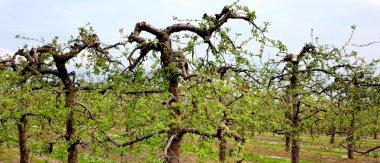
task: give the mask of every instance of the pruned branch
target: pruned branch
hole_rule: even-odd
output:
[[[178,135],[180,135],[180,136],[185,134],[187,133],[196,134],[201,136],[210,137],[217,137],[217,133],[215,133],[211,134],[207,132],[199,131],[199,130],[195,128],[185,127],[187,128],[183,128],[179,130]]]
[[[77,104],[83,107],[88,113],[91,119],[94,120],[95,119],[89,108],[84,104],[78,101],[76,101],[76,105]]]
[[[130,95],[130,94],[134,95],[143,94],[158,93],[162,93],[164,91],[160,90],[141,90],[137,91],[130,91],[125,93],[125,94]]]
[[[122,147],[134,144],[134,143],[138,142],[151,138],[152,136],[164,133],[167,133],[167,130],[160,130],[157,132],[150,132],[150,133],[137,138],[126,142],[121,144],[121,143],[118,142],[111,137],[103,131],[103,135],[104,133],[106,137],[106,140],[111,142],[118,147]]]
[[[227,135],[232,137],[236,140],[235,141],[242,142],[246,141],[245,140],[244,136],[238,134],[233,132],[233,131],[230,130],[228,126],[224,123],[223,122],[221,127],[226,131]]]
[[[169,148],[173,141],[176,136],[177,135],[171,135],[168,140],[165,146],[164,151],[164,156],[165,160],[169,160],[170,159],[168,153]]]
[[[344,148],[348,150],[350,150],[357,153],[363,154],[367,154],[376,150],[376,149],[380,149],[380,144],[379,146],[375,146],[371,148],[367,149],[369,150],[362,151],[355,149],[350,148],[344,145],[343,145],[347,140],[349,138],[353,136],[351,134],[351,136],[347,138],[338,145],[341,146]]]

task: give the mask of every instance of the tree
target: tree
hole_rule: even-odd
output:
[[[346,132],[347,136],[345,140],[339,144],[348,150],[347,154],[350,159],[354,158],[353,154],[355,151],[355,141],[359,140],[360,136],[358,132],[366,126],[362,123],[366,121],[362,117],[368,114],[368,110],[376,110],[377,106],[375,101],[370,101],[371,97],[370,96],[373,90],[372,86],[373,87],[377,87],[379,86],[374,79],[373,75],[376,69],[375,67],[379,61],[376,60],[368,64],[362,59],[355,57],[354,63],[349,66],[345,67],[343,73],[336,77],[335,84],[339,91],[340,89],[339,96],[344,98],[345,103],[343,108],[343,112],[347,119],[349,124]],[[342,144],[347,141],[347,147]],[[367,153],[371,152],[370,149]],[[358,125],[359,122],[362,125]]]
[[[158,52],[161,56],[156,58],[161,64],[160,70],[155,70],[160,73],[159,80],[167,84],[167,88],[170,95],[163,103],[170,112],[173,121],[181,121],[182,115],[180,107],[173,105],[176,103],[181,103],[181,99],[180,94],[181,90],[179,81],[182,79],[187,82],[193,78],[198,77],[198,81],[214,80],[215,70],[218,70],[223,79],[226,72],[230,70],[238,73],[249,73],[250,69],[245,69],[247,60],[242,57],[241,47],[235,46],[234,43],[227,34],[227,31],[221,27],[228,22],[227,21],[235,19],[245,21],[252,25],[253,38],[261,39],[262,29],[258,28],[254,22],[255,17],[255,13],[250,11],[245,7],[234,4],[229,6],[225,6],[221,12],[212,16],[205,14],[203,16],[203,21],[196,26],[189,23],[180,23],[171,25],[163,29],[156,28],[145,22],[141,22],[137,23],[133,32],[128,37],[129,43],[136,43],[136,47],[128,57],[131,63],[127,68],[130,71],[134,71],[139,65],[143,63],[143,59],[153,50],[153,53]],[[178,123],[171,123],[169,126],[167,143],[164,149],[164,153],[166,161],[171,162],[180,162],[179,157],[181,149],[181,142],[184,134],[189,133],[212,137],[218,137],[223,143],[224,139],[219,137],[220,133],[212,134],[201,132],[198,129],[180,126]],[[198,63],[190,62],[186,55],[190,53],[194,50],[194,45],[199,44],[198,38],[208,45],[208,49],[205,56],[206,59],[198,58]],[[176,34],[177,33],[186,31],[191,33],[183,35],[190,39],[186,46],[176,51],[173,47],[173,38],[178,37]],[[203,78],[198,75],[200,74],[192,73],[190,68],[193,64],[198,70],[202,68],[208,70]],[[223,57],[225,52],[232,52],[232,60],[236,60],[236,64],[227,64],[227,62]],[[141,32],[146,32],[153,35],[154,39],[150,40],[140,36]],[[136,59],[132,59],[134,52],[140,51],[139,55]],[[211,52],[216,61],[209,60],[209,51]],[[220,39],[220,43],[216,46],[212,39]],[[219,160],[224,161],[224,157],[222,155]],[[222,99],[218,101],[224,103]],[[200,98],[195,95],[194,98]]]
[[[68,162],[78,162],[78,145],[82,143],[82,140],[76,136],[75,121],[75,105],[82,105],[76,99],[76,91],[79,89],[74,85],[76,84],[75,77],[75,72],[68,72],[67,67],[68,62],[86,50],[91,52],[87,54],[93,54],[94,61],[99,61],[101,59],[105,59],[112,62],[107,51],[106,50],[123,44],[119,43],[105,47],[101,47],[101,44],[97,35],[93,33],[92,27],[91,29],[80,28],[80,32],[78,37],[69,41],[63,46],[57,43],[58,38],[55,38],[51,43],[35,48],[28,49],[28,47],[25,47],[17,51],[11,60],[5,60],[4,63],[6,63],[12,67],[13,71],[20,73],[22,77],[18,83],[31,83],[35,80],[42,80],[45,76],[49,82],[49,77],[53,77],[53,81],[58,78],[63,83],[63,91],[58,91],[58,97],[61,93],[65,93],[65,102],[64,107],[70,111],[66,120],[66,132],[62,137],[69,143],[68,152]],[[22,114],[18,126],[20,134],[20,148],[21,156],[26,156],[20,160],[28,160],[26,149],[22,148],[27,148],[26,143],[25,128],[27,124],[27,116],[36,115],[34,112]],[[20,64],[16,64],[16,58],[22,58]],[[46,85],[41,85],[39,89],[44,87]],[[22,144],[26,147],[21,148]]]
[[[278,74],[271,77],[268,83],[268,88],[272,88],[272,82],[276,80],[278,84],[276,89],[284,89],[285,94],[284,99],[288,104],[288,108],[289,112],[286,117],[289,119],[290,123],[291,149],[291,158],[292,162],[299,162],[300,138],[300,123],[304,120],[312,117],[322,111],[324,112],[327,110],[321,104],[324,100],[321,95],[330,88],[325,84],[333,77],[335,77],[339,70],[345,67],[350,67],[345,58],[352,56],[344,53],[336,48],[332,48],[332,50],[326,46],[320,46],[318,47],[310,43],[305,45],[297,55],[285,52],[286,55],[279,62],[270,61],[270,64],[274,64],[276,67],[281,64],[285,64]]]

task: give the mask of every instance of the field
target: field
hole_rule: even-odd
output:
[[[300,162],[346,162],[350,163],[359,162],[369,162],[373,163],[380,162],[380,151],[379,149],[367,155],[356,154],[354,159],[348,159],[346,150],[342,148],[337,148],[336,145],[329,144],[329,137],[325,136],[314,136],[314,140],[309,136],[303,136],[301,143]],[[290,162],[290,151],[285,151],[283,137],[279,135],[273,135],[269,133],[257,135],[246,141],[244,145],[244,162],[266,162],[270,163],[281,162]],[[127,147],[127,152],[122,155],[110,152],[108,159],[97,159],[89,155],[81,155],[79,161],[80,162],[147,162],[147,154],[149,150],[147,145],[142,142],[143,145],[136,147]],[[185,137],[183,145],[183,153],[181,156],[182,162],[217,162],[217,151],[211,156],[216,158],[216,161],[206,156],[197,156],[196,152],[191,146],[191,142],[194,142],[191,137]],[[19,157],[17,149],[13,147],[8,148],[1,147],[0,162],[19,162]],[[32,154],[32,162],[64,162],[65,157],[60,158],[58,153],[54,152],[52,154],[46,155]],[[363,140],[361,145],[359,147],[363,150],[375,145],[380,144],[380,140],[376,140],[368,138]],[[236,160],[231,160],[227,155],[227,162],[233,162]],[[337,136],[337,141],[341,141],[343,138]],[[157,149],[157,155],[160,155],[160,149]]]

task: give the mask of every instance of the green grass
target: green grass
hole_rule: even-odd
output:
[[[159,156],[157,156],[156,148],[149,148],[150,143],[156,144],[161,139],[157,138],[149,141],[144,141],[134,146],[134,148],[117,148],[111,151],[115,154],[110,158],[102,158],[95,156],[91,156],[82,152],[79,156],[79,162],[86,162],[99,163],[103,162],[110,163],[121,161],[117,156],[118,153],[132,154],[136,156],[136,161],[149,160],[160,160]],[[182,156],[194,156],[197,160],[204,161],[209,160],[217,161],[218,157],[218,149],[214,146],[218,143],[217,140],[211,140],[199,142],[198,139],[192,139],[190,142],[184,141],[182,145]],[[330,145],[322,146],[316,144],[319,143],[328,144],[329,138],[328,136],[321,136],[317,137],[313,140],[309,135],[304,135],[301,140],[314,144],[312,145],[303,145],[301,142],[301,149],[310,151],[311,152],[320,152],[324,155],[328,155],[340,157],[346,155],[346,149],[340,148],[335,148]],[[274,142],[262,140],[248,139],[244,145],[245,146],[255,146],[261,148],[284,148],[283,136],[274,136],[269,133],[257,135],[257,136],[261,136],[275,138],[277,142]],[[252,153],[245,152],[243,155],[246,160],[252,162],[266,162],[270,163],[281,162],[290,162],[290,159],[285,157],[281,157]],[[0,162],[11,162],[18,158],[19,154],[16,146],[6,148],[0,148]],[[64,151],[57,151],[55,147],[55,151],[49,154],[43,154],[41,155],[56,160],[65,161],[67,158],[67,153]],[[31,153],[32,162],[40,163],[45,162],[42,158]],[[366,144],[373,145],[380,142],[379,141],[370,139],[368,140],[362,140],[363,144],[368,145]],[[111,135],[116,139],[122,142],[129,138],[119,135]],[[366,157],[380,158],[380,152],[372,152]],[[143,158],[139,158],[141,152],[148,150],[148,153]],[[343,137],[337,137],[336,140],[339,141]],[[227,159],[232,160],[232,157],[227,157]],[[235,142],[232,140],[228,140],[228,142]],[[308,162],[303,160],[302,160],[299,162]]]
[[[249,153],[245,153],[244,156],[245,160],[254,162],[269,163],[289,163],[292,161],[288,158],[278,157],[262,155],[260,154]],[[309,163],[306,161],[300,160],[300,163]]]

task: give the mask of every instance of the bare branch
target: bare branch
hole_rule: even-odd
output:
[[[78,101],[76,101],[76,105],[77,104],[81,106],[87,111],[89,115],[92,120],[96,120],[95,119],[93,116],[93,115],[88,107],[82,103]]]
[[[162,93],[164,91],[160,90],[140,90],[138,91],[132,91],[124,93],[128,95],[129,94],[137,95],[140,94],[158,93]]]
[[[172,142],[176,136],[177,135],[171,135],[168,140],[165,146],[164,151],[164,156],[165,160],[169,160],[168,150]]]
[[[118,147],[122,147],[134,144],[134,143],[142,141],[148,139],[157,134],[167,133],[167,130],[160,130],[157,132],[152,132],[150,133],[137,138],[129,141],[122,144],[119,143],[103,131],[103,135],[104,133],[108,141],[112,142],[112,143]]]
[[[183,128],[179,130],[178,135],[182,136],[184,134],[189,133],[196,134],[201,136],[210,137],[217,137],[217,133],[209,134],[211,133],[199,131],[199,130],[195,128],[185,127],[187,128]]]
[[[371,152],[375,151],[375,150],[380,148],[380,145],[378,146],[373,147],[365,151],[358,151],[360,150],[350,148],[344,145],[343,145],[347,140],[349,137],[347,138],[338,145],[341,146],[346,149],[349,150],[353,151],[357,153],[363,154],[367,154]],[[352,137],[352,136],[353,135],[349,136]]]

